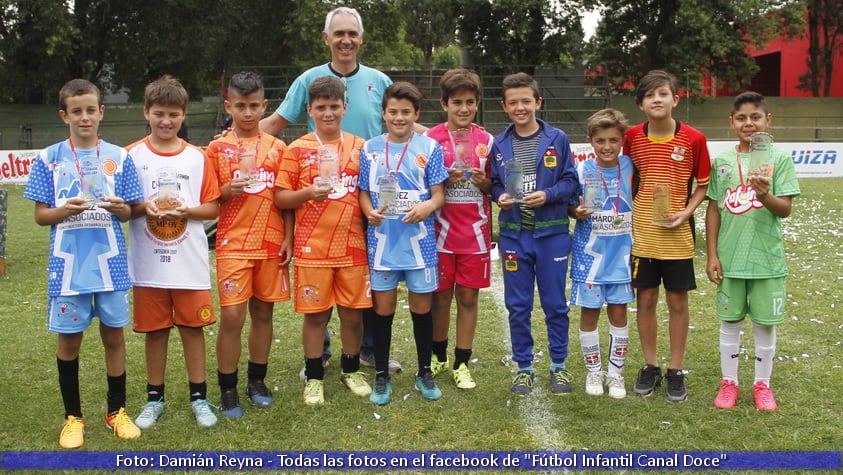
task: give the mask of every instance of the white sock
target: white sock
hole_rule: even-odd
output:
[[[621,327],[612,326],[611,322],[609,326],[610,342],[610,348],[608,370],[609,373],[620,374],[624,368],[626,355],[629,342],[629,329],[628,325]]]
[[[753,322],[753,328],[755,339],[755,351],[756,355],[755,368],[755,382],[762,381],[769,386],[772,372],[773,362],[776,346],[776,327],[773,325],[763,325]]]
[[[602,370],[602,364],[600,354],[600,343],[599,330],[595,328],[595,330],[588,332],[580,330],[579,333],[583,357],[586,369],[590,372],[597,372]]]
[[[741,320],[736,322],[721,321],[720,332],[720,354],[721,370],[723,379],[730,380],[738,385],[739,350],[741,337],[740,332],[745,320]]]

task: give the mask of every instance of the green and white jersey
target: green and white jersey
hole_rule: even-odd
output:
[[[771,213],[756,197],[755,190],[747,184],[750,159],[750,154],[737,152],[736,148],[731,148],[717,156],[712,165],[707,197],[717,202],[720,218],[720,227],[718,235],[717,251],[725,277],[747,279],[766,279],[786,276],[787,272],[780,218]],[[800,192],[794,165],[790,156],[783,150],[774,146],[772,150],[773,177],[770,192],[777,196],[798,196]]]

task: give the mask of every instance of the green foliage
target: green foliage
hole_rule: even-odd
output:
[[[434,49],[439,46],[453,44],[454,34],[458,18],[455,14],[455,0],[402,0],[400,4],[407,17],[405,24],[405,39],[422,52],[424,60],[423,65],[426,70],[432,70]]]
[[[807,60],[808,72],[800,76],[800,83],[797,87],[811,92],[814,97],[829,96],[833,74],[835,55],[839,55],[843,44],[843,1],[837,0],[808,0],[808,20],[809,56]]]

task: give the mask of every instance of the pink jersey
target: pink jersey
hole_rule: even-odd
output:
[[[489,196],[473,185],[468,179],[445,189],[445,205],[436,214],[437,248],[439,252],[458,254],[480,254],[489,252],[491,244],[491,208]],[[471,131],[471,146],[466,161],[468,166],[483,169],[487,176],[491,176],[491,163],[488,156],[494,137],[479,126],[472,124]],[[453,165],[456,158],[453,135],[447,128],[447,123],[442,123],[428,130],[425,134],[438,141],[443,149],[445,166],[449,168]]]

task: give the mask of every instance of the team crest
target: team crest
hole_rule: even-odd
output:
[[[489,152],[487,144],[478,144],[475,150],[476,153],[478,157],[482,158],[486,158],[488,156],[488,152]]]
[[[321,299],[320,293],[318,287],[311,285],[304,285],[299,287],[298,296],[300,300],[320,301]]]
[[[224,279],[219,285],[220,293],[225,294],[239,294],[243,290],[237,279]]]
[[[422,154],[418,154],[415,158],[415,163],[419,168],[423,168],[426,166],[427,162],[427,158],[426,156]]]
[[[615,356],[622,357],[626,356],[627,352],[627,345],[617,345],[615,349],[614,354]]]
[[[113,176],[117,171],[117,164],[115,160],[111,158],[105,158],[102,163],[102,170],[105,175],[109,176]]]
[[[198,316],[199,320],[206,323],[211,321],[213,317],[213,310],[209,307],[203,307],[198,311]]]
[[[687,150],[685,147],[678,146],[674,146],[673,151],[671,154],[671,158],[676,161],[683,161]]]
[[[544,154],[543,158],[544,162],[544,166],[547,168],[555,168],[557,165],[557,156],[556,151],[554,146],[549,146]]]
[[[505,251],[505,270],[510,272],[514,272],[518,270],[518,263],[517,256],[516,252],[512,251]]]

